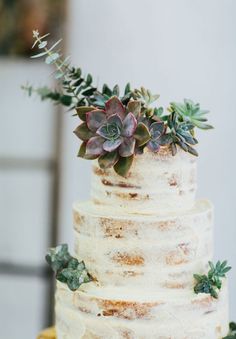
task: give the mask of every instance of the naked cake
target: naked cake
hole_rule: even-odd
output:
[[[129,82],[121,95],[118,84],[112,88],[105,84],[99,90],[94,84],[91,74],[83,76],[80,68],[74,67],[56,51],[59,41],[49,48],[46,36],[41,37],[38,31],[33,31],[34,45],[40,52],[33,57],[44,57],[46,62],[55,66],[55,75],[61,86],[59,90],[43,88],[24,87],[29,93],[36,92],[43,99],[49,99],[73,109],[76,117],[80,122],[74,133],[81,140],[78,156],[92,161],[92,172],[90,200],[73,204],[74,237],[74,255],[70,255],[67,244],[63,244],[49,250],[46,259],[55,273],[57,281],[55,304],[57,339],[210,339],[235,338],[236,325],[231,323],[228,336],[228,303],[226,273],[231,269],[226,261],[213,263],[213,205],[207,200],[196,200],[197,178],[196,160],[198,154],[196,148],[196,128],[207,130],[213,127],[207,123],[206,111],[191,100],[185,99],[182,103],[171,102],[166,111],[156,103],[159,96],[144,88],[132,89]]]

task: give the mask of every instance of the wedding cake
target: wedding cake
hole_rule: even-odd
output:
[[[157,155],[148,151],[136,157],[127,179],[119,177],[113,170],[101,170],[95,160],[93,166],[91,200],[83,203],[75,203],[73,207],[75,238],[75,253],[77,258],[84,261],[89,271],[96,280],[81,286],[79,290],[72,292],[65,284],[58,282],[56,296],[56,327],[58,339],[86,339],[99,338],[114,339],[118,338],[193,339],[210,339],[221,338],[228,333],[228,311],[227,286],[224,285],[217,300],[204,293],[196,295],[193,291],[193,273],[204,272],[213,253],[212,239],[213,223],[213,206],[208,200],[195,201],[196,183],[196,162],[194,157],[180,150],[174,158],[168,148],[162,148]]]
[[[47,35],[41,36],[38,31],[33,31],[34,45],[40,52],[32,57],[45,57],[45,63],[55,65],[55,77],[60,83],[59,89],[25,87],[29,94],[36,92],[43,100],[50,99],[74,110],[80,122],[74,133],[81,141],[78,157],[93,161],[90,201],[75,203],[73,207],[74,233],[75,239],[74,256],[70,255],[67,244],[63,244],[49,250],[46,259],[53,270],[57,279],[56,298],[56,327],[57,339],[227,339],[236,338],[236,324],[231,323],[228,336],[228,304],[226,274],[231,268],[227,266],[227,261],[213,263],[213,205],[207,200],[195,200],[196,184],[196,127],[205,130],[213,128],[207,122],[206,115],[208,111],[201,109],[199,104],[185,98],[183,103],[171,102],[166,110],[155,103],[159,97],[144,87],[132,89],[128,82],[122,94],[117,84],[112,89],[105,83],[100,90],[94,85],[91,73],[83,77],[81,69],[71,66],[58,52],[59,41],[48,48]]]

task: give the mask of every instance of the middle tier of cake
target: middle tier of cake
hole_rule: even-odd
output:
[[[206,200],[196,201],[194,208],[184,213],[178,214],[174,213],[167,216],[149,215],[121,215],[105,208],[89,202],[75,204],[73,209],[75,236],[75,254],[78,259],[84,261],[89,272],[98,282],[100,286],[136,286],[148,288],[152,286],[158,289],[187,289],[192,288],[194,282],[193,273],[206,273],[209,260],[213,257],[213,208],[210,202]]]

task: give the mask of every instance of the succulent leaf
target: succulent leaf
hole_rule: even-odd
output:
[[[127,112],[129,112],[133,113],[133,114],[136,118],[140,116],[141,112],[141,102],[137,100],[132,100],[134,101],[129,101],[129,102],[127,106]]]
[[[125,137],[131,137],[134,133],[136,129],[137,125],[137,121],[133,113],[128,113],[124,120],[123,119],[123,124],[122,135]]]
[[[121,144],[123,140],[124,139],[120,137],[114,140],[106,140],[103,145],[103,149],[108,152],[111,152],[118,148]]]
[[[131,138],[123,138],[123,140],[119,148],[119,153],[121,157],[128,157],[134,154],[135,146],[135,140],[132,136]]]
[[[133,161],[134,155],[133,155],[129,157],[120,157],[120,158],[116,164],[114,165],[114,169],[117,174],[123,177],[126,177],[128,173]]]
[[[126,95],[131,92],[131,87],[130,83],[127,83],[125,89],[124,94],[125,92],[125,96]]]
[[[159,140],[150,140],[147,145],[148,149],[153,152],[157,152],[159,151],[161,146],[159,142],[157,141]]]
[[[81,124],[74,130],[74,133],[77,137],[83,141],[88,141],[91,137],[95,136],[94,135],[88,127],[86,123],[85,122]]]
[[[92,110],[94,111],[87,112],[86,115],[86,120],[88,128],[93,132],[96,132],[99,127],[104,123],[105,123],[106,119],[106,112],[102,110]]]
[[[115,114],[110,116],[109,117],[107,120],[108,124],[114,124],[118,126],[120,130],[121,129],[122,129],[123,124],[121,119],[119,115]]]
[[[188,151],[189,153],[195,156],[198,156],[198,154],[197,150],[189,145],[187,145]]]
[[[78,107],[76,108],[77,114],[82,121],[86,121],[86,113],[91,111],[96,109],[94,108],[96,107],[88,106],[80,106],[82,107]]]
[[[159,142],[161,146],[169,145],[173,142],[173,138],[171,133],[166,133],[168,134],[164,134],[160,137]]]
[[[162,122],[155,122],[150,126],[150,130],[151,138],[153,139],[157,139],[163,134],[165,127],[164,128],[164,123]]]
[[[115,150],[116,151],[106,153],[102,155],[98,158],[98,161],[100,168],[105,169],[112,167],[115,165],[119,158],[118,152]]]
[[[119,97],[120,89],[119,91],[119,86],[117,85],[115,85],[113,89],[112,94],[118,97]]]
[[[103,152],[103,146],[104,140],[103,138],[99,136],[95,136],[95,137],[90,138],[86,145],[86,151],[85,155],[88,156],[98,156],[102,154]]]
[[[106,114],[108,116],[110,116],[114,114],[118,114],[122,120],[124,119],[125,115],[125,108],[122,103],[118,98],[119,97],[114,96],[108,100],[105,104]]]
[[[134,137],[137,141],[137,146],[142,146],[146,144],[150,139],[151,136],[149,131],[147,127],[143,122],[139,122],[135,131],[134,136]]]
[[[87,142],[83,142],[81,145],[78,153],[77,156],[87,160],[93,160],[97,158],[99,156],[97,155],[90,155],[86,154],[86,148]]]
[[[102,90],[102,94],[104,94],[110,97],[112,96],[112,91],[108,86],[107,84],[104,84]]]
[[[177,153],[177,147],[175,143],[171,143],[171,148],[172,156],[175,156]]]
[[[153,111],[153,115],[158,117],[161,118],[163,114],[164,110],[163,107],[156,108],[156,106]]]

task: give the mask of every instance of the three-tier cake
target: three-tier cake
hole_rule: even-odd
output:
[[[123,338],[132,339],[217,339],[226,335],[228,331],[228,310],[227,287],[224,283],[217,300],[208,294],[195,294],[193,290],[193,273],[204,273],[213,254],[213,206],[208,200],[195,201],[196,183],[196,158],[180,149],[174,158],[168,147],[162,147],[157,155],[148,151],[141,155],[137,155],[127,178],[120,177],[112,169],[102,170],[95,159],[92,170],[92,181],[91,200],[87,202],[75,203],[73,207],[75,239],[75,255],[79,260],[83,260],[95,281],[82,285],[79,290],[73,292],[64,284],[58,281],[56,296],[56,327],[58,339],[90,339],[94,338],[113,339]]]
[[[75,258],[70,255],[66,243],[50,250],[46,257],[58,280],[56,295],[56,323],[57,339],[211,339],[232,338],[231,333],[236,334],[236,324],[230,324],[230,335],[226,338],[228,330],[228,306],[226,274],[231,268],[227,266],[227,261],[212,263],[213,249],[213,207],[208,200],[195,201],[196,185],[196,128],[207,130],[213,127],[207,123],[207,110],[201,109],[199,104],[187,99],[182,102],[173,102],[165,109],[156,102],[160,96],[144,88],[132,88],[128,82],[122,94],[118,85],[111,88],[105,83],[100,90],[94,83],[91,74],[83,75],[81,69],[73,66],[57,51],[61,40],[48,47],[47,35],[41,36],[38,31],[33,31],[34,46],[39,52],[32,57],[44,57],[46,63],[55,65],[55,77],[60,85],[59,89],[25,87],[29,94],[36,92],[43,100],[48,99],[75,110],[74,116],[80,121],[74,133],[81,141],[78,156],[93,161],[91,201],[74,204]]]

